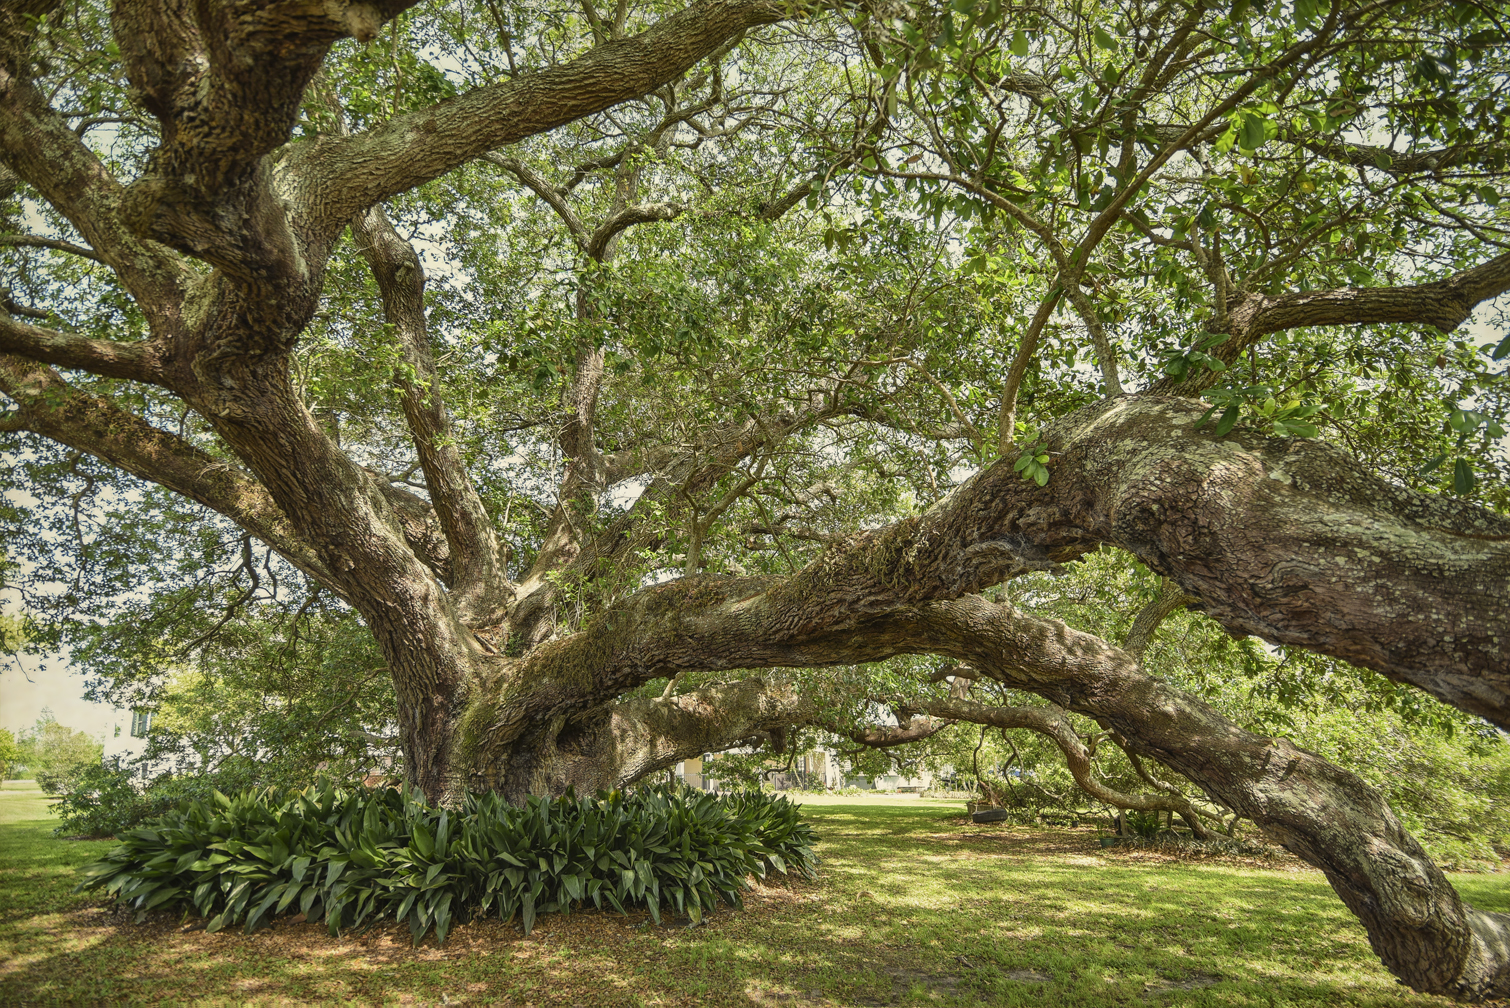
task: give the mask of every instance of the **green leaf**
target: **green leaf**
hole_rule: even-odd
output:
[[[1026,56],[1029,52],[1029,41],[1026,32],[1020,29],[1014,32],[1010,45],[1010,49],[1013,54],[1017,56]]]
[[[1510,356],[1510,334],[1507,334],[1490,354],[1492,360],[1498,361]]]
[[[1271,121],[1263,117],[1246,112],[1243,117],[1239,143],[1244,150],[1255,150],[1263,146],[1268,140],[1272,134],[1270,133]]]
[[[1229,123],[1227,130],[1216,140],[1213,146],[1218,153],[1229,153],[1236,145],[1238,136],[1237,123]]]
[[[1112,51],[1116,51],[1119,47],[1118,41],[1105,31],[1101,26],[1097,25],[1093,30],[1093,37],[1096,45],[1105,50]]]
[[[1475,485],[1475,477],[1466,459],[1458,458],[1454,464],[1453,477],[1453,490],[1460,495],[1465,495],[1471,492]]]

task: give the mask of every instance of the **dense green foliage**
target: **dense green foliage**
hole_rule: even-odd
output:
[[[294,786],[280,771],[285,765],[266,766],[248,761],[227,762],[208,772],[163,772],[143,782],[143,767],[152,765],[147,758],[129,759],[116,756],[80,767],[51,807],[59,819],[56,834],[68,837],[109,837],[134,827],[152,817],[166,814],[183,802],[193,800],[209,801],[215,792],[236,793],[250,789],[287,788]],[[301,780],[312,779],[316,768],[307,766]]]
[[[0,780],[9,779],[12,765],[18,760],[20,753],[16,739],[13,733],[7,729],[0,729]]]
[[[506,921],[518,915],[527,934],[539,913],[568,913],[573,906],[624,908],[644,904],[657,922],[664,903],[698,921],[721,900],[737,908],[747,875],[764,876],[769,869],[812,874],[814,835],[790,802],[756,792],[717,797],[667,786],[560,799],[533,798],[523,807],[508,806],[495,794],[473,794],[460,810],[433,809],[415,791],[345,789],[326,781],[294,794],[248,791],[232,799],[216,791],[209,801],[193,800],[131,832],[105,858],[82,869],[81,889],[102,889],[138,912],[181,908],[209,918],[208,931],[241,922],[248,933],[288,909],[327,922],[332,933],[389,919],[408,925],[416,943],[432,930],[442,943],[454,922],[492,914]]]
[[[103,750],[103,743],[85,733],[60,724],[49,710],[45,710],[32,729],[24,730],[15,742],[10,768],[10,774],[22,774],[36,780],[44,791],[59,794],[72,789],[80,774],[99,763]]]

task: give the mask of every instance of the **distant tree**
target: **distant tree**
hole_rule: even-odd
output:
[[[0,779],[10,779],[10,775],[17,763],[20,753],[16,738],[9,729],[0,729]]]
[[[45,708],[33,728],[24,731],[17,743],[17,760],[46,792],[57,793],[67,790],[72,781],[83,768],[100,763],[103,753],[103,743],[85,733],[63,725]]]

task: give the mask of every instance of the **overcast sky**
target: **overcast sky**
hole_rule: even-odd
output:
[[[16,733],[33,726],[44,708],[50,708],[59,723],[94,736],[109,735],[122,716],[108,705],[92,703],[81,698],[84,688],[83,677],[68,670],[65,662],[55,657],[43,663],[33,658],[24,658],[24,668],[0,671],[0,727]]]

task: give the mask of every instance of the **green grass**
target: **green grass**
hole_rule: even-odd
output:
[[[281,923],[251,936],[184,931],[176,917],[131,926],[88,897],[71,896],[71,871],[110,843],[55,841],[40,793],[10,792],[0,797],[0,1004],[349,1004],[722,1005],[916,1005],[1401,1006],[1446,1006],[1446,1000],[1413,995],[1397,985],[1371,954],[1364,933],[1315,871],[1229,861],[1185,862],[1146,852],[1101,852],[1092,830],[971,827],[955,803],[910,799],[803,799],[823,839],[820,881],[760,888],[741,913],[719,912],[705,928],[655,928],[642,918],[590,913],[542,918],[530,939],[494,920],[457,928],[447,946],[411,949],[407,936],[388,930],[331,940],[318,925]],[[1475,906],[1510,910],[1510,877],[1458,875],[1453,880]]]

